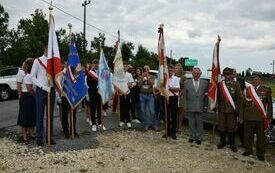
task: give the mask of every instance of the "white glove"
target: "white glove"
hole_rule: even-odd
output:
[[[62,100],[59,96],[57,99],[57,103],[60,104],[62,103]]]
[[[47,86],[43,85],[45,86],[42,86],[42,90],[43,90],[49,93],[51,92],[51,88]]]
[[[89,94],[86,94],[86,99],[89,103],[90,99]]]

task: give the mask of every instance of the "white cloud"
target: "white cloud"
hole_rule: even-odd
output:
[[[93,0],[87,7],[87,23],[91,24],[103,29],[108,32],[116,35],[118,29],[120,29],[122,38],[126,40],[134,43],[136,47],[141,44],[156,52],[157,46],[157,29],[160,22],[165,24],[165,34],[167,53],[173,48],[174,57],[189,56],[199,58],[199,65],[205,69],[211,66],[212,53],[217,34],[220,34],[222,38],[221,45],[221,64],[223,67],[228,66],[234,66],[239,70],[244,70],[248,68],[270,72],[272,68],[269,64],[275,59],[275,43],[274,39],[275,35],[275,1],[271,0],[260,1],[258,0],[197,0],[193,1],[185,0],[138,0],[134,1],[126,0]],[[15,28],[19,19],[28,17],[35,9],[41,8],[46,14],[48,5],[40,0],[0,0],[1,3],[10,16],[10,26]],[[84,0],[80,1],[76,0],[53,0],[54,4],[75,16],[82,19],[83,17],[83,7],[80,6]],[[74,19],[55,9],[54,11],[56,20],[57,27],[67,28],[68,23],[73,23],[73,31],[78,32],[82,31],[83,27],[83,23]],[[98,31],[87,25],[87,38],[90,39],[98,35]],[[107,40],[107,44],[113,45],[116,39],[106,34]]]

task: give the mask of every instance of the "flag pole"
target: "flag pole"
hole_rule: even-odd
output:
[[[73,115],[74,117],[73,113],[73,109],[71,106],[70,110],[70,114],[71,122],[70,120],[71,124],[71,139],[74,139],[74,120]]]
[[[51,111],[50,102],[50,93],[48,93],[47,100],[47,126],[48,132],[47,130],[48,145],[49,147],[51,144],[51,140],[50,142],[51,138],[50,136],[51,132],[50,117],[50,109]],[[49,9],[49,26],[51,21],[51,19],[50,21],[51,17],[53,8],[52,5],[52,0],[51,1]],[[49,79],[49,75],[48,77],[48,81],[52,81]]]
[[[212,130],[211,143],[213,144],[215,142],[216,132],[217,119],[218,115],[218,111],[216,109],[213,125]],[[217,57],[218,61],[219,61],[219,44],[221,40],[220,36],[218,34],[217,38],[218,36],[217,45],[218,43],[217,48],[217,55],[218,59]],[[219,64],[219,62],[217,63]]]
[[[167,109],[167,101],[165,97],[164,99],[164,106],[165,120],[165,133],[166,141],[168,138],[168,124]]]

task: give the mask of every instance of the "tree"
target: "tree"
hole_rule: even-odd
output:
[[[4,8],[0,3],[0,44],[1,42],[0,47],[0,67],[2,64],[3,53],[4,51],[7,47],[8,46],[9,34],[8,28],[9,16],[7,12],[5,12]]]
[[[132,60],[134,56],[132,51],[134,50],[134,46],[133,43],[129,42],[125,43],[124,41],[121,46],[121,51],[123,60],[127,62],[131,62],[129,61]]]

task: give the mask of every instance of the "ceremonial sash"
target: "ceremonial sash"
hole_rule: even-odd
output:
[[[262,119],[264,123],[264,128],[267,129],[268,127],[267,114],[264,106],[256,91],[252,85],[250,83],[246,82],[245,81],[246,90],[245,94],[246,100],[250,101],[249,100],[247,97],[248,94],[251,98],[258,111],[259,111]]]
[[[91,69],[88,73],[88,75],[92,77],[94,80],[98,81],[98,75],[92,70]]]
[[[226,101],[230,103],[230,105],[234,108],[232,109],[236,110],[236,107],[232,98],[231,94],[230,94],[228,89],[224,81],[220,82],[220,85],[221,91]]]
[[[66,71],[70,80],[71,83],[75,83],[76,81],[76,80],[73,74],[72,75],[71,66],[68,66],[66,69]]]
[[[39,59],[41,58],[37,58],[38,61],[42,67],[46,70],[47,70],[47,68],[45,64],[43,64],[41,60]]]

